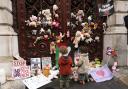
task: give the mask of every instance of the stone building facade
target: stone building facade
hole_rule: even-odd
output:
[[[18,50],[18,41],[17,37],[18,39],[17,33],[14,32],[13,25],[13,21],[12,8],[12,4],[11,0],[0,0],[0,68],[5,68],[5,69],[7,73],[7,75],[9,71],[11,67],[10,68],[11,64],[12,59],[13,61],[13,56],[18,55],[19,55]]]
[[[104,34],[104,43],[103,56],[103,60],[105,61],[110,60],[110,64],[114,63],[113,62],[113,59],[110,57],[106,55],[106,49],[107,47],[111,47],[117,50],[118,58],[117,56],[118,63],[120,66],[124,66],[128,65],[128,50],[127,46],[128,48],[127,39],[127,33],[128,29],[126,29],[124,22],[124,16],[128,15],[128,0],[113,0],[114,2],[114,7],[115,11],[114,14],[109,17],[108,18],[107,22],[108,26],[109,26],[107,30]]]

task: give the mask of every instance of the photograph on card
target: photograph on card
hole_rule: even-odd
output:
[[[45,67],[50,67],[51,68],[52,67],[51,58],[52,57],[43,57],[41,58],[42,64],[42,69]]]
[[[32,76],[36,76],[36,75],[40,74],[41,66],[41,59],[39,58],[31,58],[31,74]]]

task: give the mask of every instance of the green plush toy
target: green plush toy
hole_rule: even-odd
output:
[[[99,58],[95,58],[95,66],[97,67],[101,67],[101,63]]]

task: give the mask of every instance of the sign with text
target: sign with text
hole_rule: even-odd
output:
[[[51,82],[51,80],[46,77],[45,76],[41,74],[41,75],[36,76],[29,78],[23,80],[23,83],[30,89],[36,89],[47,84]]]
[[[108,67],[107,65],[102,66],[104,67],[96,68],[90,71],[90,73],[93,78],[96,82],[101,82],[112,79],[113,77],[112,73]]]
[[[47,67],[45,66],[49,66],[51,68],[52,67],[51,58],[52,57],[42,57],[42,68]]]
[[[14,67],[21,66],[26,66],[26,60],[13,60],[12,66],[13,65]]]
[[[24,60],[14,60],[13,62],[12,73],[12,77],[15,79],[21,79],[30,77],[30,66],[26,66],[26,61]]]
[[[21,66],[17,67],[13,67],[12,70],[12,77],[15,79],[22,79],[30,77],[30,66]]]
[[[37,66],[40,70],[41,68],[41,59],[39,58],[31,58],[31,70],[35,69]]]
[[[114,8],[113,1],[110,1],[110,2],[103,4],[99,6],[99,12],[100,16],[108,16],[112,14],[113,14],[114,10]]]

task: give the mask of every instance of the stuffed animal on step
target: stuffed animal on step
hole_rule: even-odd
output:
[[[52,54],[56,52],[56,45],[54,41],[53,40],[50,44],[50,54]]]

